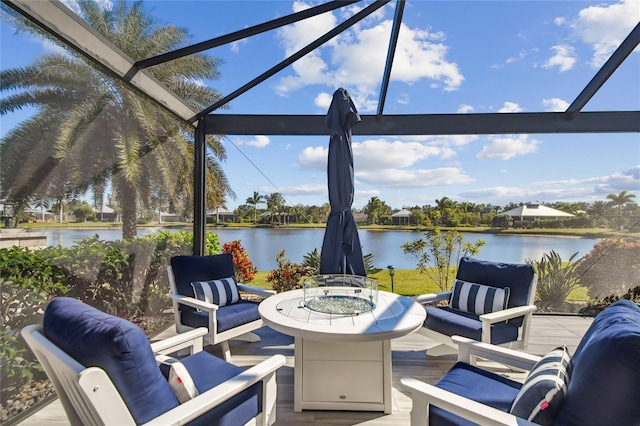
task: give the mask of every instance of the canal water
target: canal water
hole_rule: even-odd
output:
[[[289,229],[243,228],[241,229],[216,229],[210,231],[218,234],[221,244],[229,241],[240,240],[251,260],[259,271],[267,271],[276,268],[276,255],[284,248],[286,257],[297,263],[302,263],[304,255],[316,249],[320,251],[324,234],[324,228],[310,229]],[[561,236],[502,235],[471,233],[463,233],[465,241],[473,242],[479,239],[486,241],[486,245],[482,247],[477,257],[485,260],[521,263],[529,259],[539,260],[543,254],[554,250],[561,255],[563,260],[568,260],[573,253],[578,252],[578,258],[587,254],[599,240],[593,239]],[[358,230],[364,254],[372,253],[374,266],[385,269],[388,265],[393,265],[398,269],[414,269],[418,261],[412,255],[404,254],[401,246],[406,243],[424,237],[423,233],[415,231],[383,231],[365,230]],[[69,247],[79,240],[97,235],[103,240],[116,240],[122,238],[122,229],[102,230],[98,229],[80,230],[67,230],[53,229],[48,231],[48,245],[58,245]],[[165,228],[138,228],[138,236],[144,236]]]

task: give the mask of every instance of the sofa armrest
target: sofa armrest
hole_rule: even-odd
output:
[[[286,360],[284,355],[274,355],[258,364],[246,370],[234,377],[207,391],[167,412],[147,423],[144,425],[158,425],[160,426],[185,424],[197,418],[203,414],[219,405],[233,396],[239,393],[260,381],[269,380],[275,375],[277,369],[283,366]]]
[[[203,337],[208,333],[208,329],[204,327],[200,327],[156,342],[151,343],[152,351],[156,354],[166,354],[176,352],[185,348],[190,348],[191,354],[192,354],[202,351],[203,347]]]
[[[484,323],[491,324],[504,321],[522,316],[533,313],[536,309],[536,305],[525,305],[506,309],[485,314],[479,316],[479,319]]]
[[[219,309],[219,305],[214,304],[199,300],[195,298],[173,293],[169,297],[181,304],[209,312],[213,312]]]
[[[533,355],[528,353],[470,339],[460,336],[452,336],[452,341],[458,345],[458,361],[464,362],[468,364],[472,364],[472,357],[479,357],[524,370],[531,370],[536,363],[541,359],[539,356]]]
[[[237,286],[240,291],[264,297],[269,297],[276,294],[276,291],[272,290],[269,290],[254,286],[252,286],[245,284],[238,283]]]
[[[473,422],[484,425],[535,425],[535,424],[505,412],[426,383],[410,377],[404,377],[400,380],[402,385],[409,393],[412,400],[411,421],[411,426],[424,426],[428,425],[429,405],[436,406]]]
[[[450,298],[452,291],[443,291],[445,292],[432,293],[420,295],[412,297],[414,301],[422,305],[435,303],[441,300],[446,300]]]

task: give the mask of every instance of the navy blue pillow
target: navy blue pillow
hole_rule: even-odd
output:
[[[571,377],[566,397],[556,420],[556,425],[640,425],[640,307],[629,300],[622,300],[613,304],[598,315],[583,338],[571,360]]]
[[[106,314],[76,299],[61,297],[52,300],[47,307],[43,322],[45,336],[82,365],[86,367],[96,366],[105,370],[119,392],[137,424],[145,423],[179,405],[178,400],[158,367],[147,337],[139,327],[129,321]]]
[[[207,256],[196,256],[188,255],[172,257],[170,261],[176,284],[177,292],[182,295],[191,297],[195,297],[192,282],[216,280],[235,276],[235,269],[231,253],[222,254]],[[193,310],[193,309],[180,304],[180,310]]]

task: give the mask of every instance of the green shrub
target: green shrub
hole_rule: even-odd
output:
[[[635,287],[630,289],[624,294],[620,296],[612,295],[603,298],[601,299],[596,297],[595,301],[591,302],[585,307],[580,310],[579,313],[586,315],[594,316],[612,304],[618,301],[623,299],[630,300],[634,302],[640,306],[640,286]]]
[[[561,311],[564,303],[571,291],[579,286],[580,280],[577,271],[579,263],[573,261],[579,252],[577,252],[571,255],[567,263],[563,262],[560,255],[553,250],[549,253],[544,253],[540,260],[527,260],[527,262],[533,265],[538,275],[537,291],[538,303],[539,308],[543,310],[552,309],[556,311]]]

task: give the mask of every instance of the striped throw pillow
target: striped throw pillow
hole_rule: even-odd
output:
[[[240,300],[240,296],[235,277],[231,277],[222,279],[206,281],[191,282],[195,296],[198,299],[221,306],[229,305],[237,302]]]
[[[479,315],[505,309],[507,307],[510,291],[508,287],[502,288],[493,287],[467,282],[460,280],[456,280],[449,303],[449,307],[467,312],[474,313]]]
[[[565,345],[555,349],[544,356],[540,360],[529,373],[510,409],[510,413],[538,424],[545,425],[552,425],[555,419],[567,391],[570,377],[570,356],[567,349]]]

